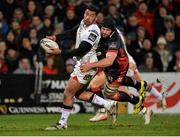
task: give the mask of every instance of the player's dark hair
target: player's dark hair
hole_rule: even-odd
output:
[[[105,18],[101,24],[100,26],[103,27],[111,29],[111,30],[115,30],[116,26],[116,24],[114,20],[110,18]]]
[[[89,5],[86,9],[87,9],[91,11],[96,12],[96,15],[99,11],[99,8],[97,6],[93,5]]]

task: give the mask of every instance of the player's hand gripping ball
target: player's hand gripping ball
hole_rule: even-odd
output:
[[[46,38],[42,38],[44,39],[41,39],[40,44],[40,46],[44,49],[46,53],[52,53],[52,50],[50,49],[55,48],[59,48],[58,44],[54,41],[50,39]]]

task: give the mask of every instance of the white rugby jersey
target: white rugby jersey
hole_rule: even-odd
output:
[[[84,62],[91,61],[89,62],[94,62],[96,61],[94,57],[95,53],[96,55],[96,50],[101,37],[100,32],[100,31],[99,27],[95,24],[94,24],[87,26],[85,25],[83,20],[82,20],[77,31],[76,37],[76,41],[75,48],[78,48],[81,42],[84,41],[85,41],[91,44],[92,46],[91,50],[85,55],[81,58],[81,61]]]

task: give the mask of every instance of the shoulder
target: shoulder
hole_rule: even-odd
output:
[[[95,35],[100,35],[100,28],[96,25],[98,24],[93,24],[88,27],[88,32],[91,32],[97,34]]]

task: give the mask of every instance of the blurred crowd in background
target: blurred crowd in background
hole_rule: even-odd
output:
[[[100,10],[97,17],[97,23],[100,24],[104,18],[111,18],[116,22],[117,28],[121,30],[124,35],[129,53],[134,57],[140,72],[180,72],[180,0],[0,0],[0,74],[31,74],[35,73],[35,63],[38,59],[39,51],[39,41],[46,36],[61,34],[62,32],[72,28],[79,23],[83,17],[83,13],[88,5],[93,4],[97,5]],[[44,64],[43,71],[44,74],[70,74],[72,71],[75,64],[74,60],[70,58],[62,58],[61,56],[51,57],[43,56],[41,60]],[[69,49],[74,48],[75,38],[70,40],[68,39],[58,42],[65,49]]]

